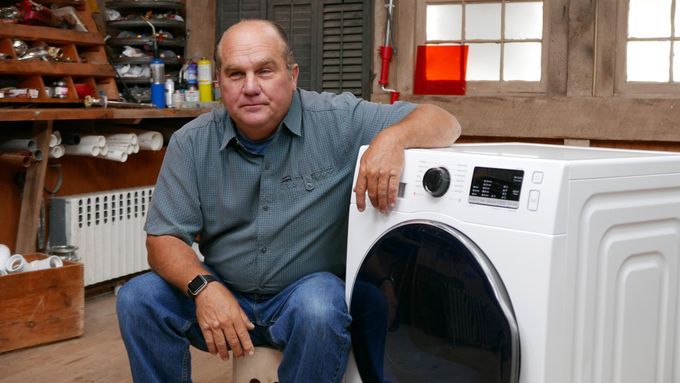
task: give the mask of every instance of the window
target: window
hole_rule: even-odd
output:
[[[629,4],[627,41],[626,46],[627,55],[626,66],[626,81],[631,82],[644,82],[675,83],[680,82],[680,37],[680,11],[676,9],[677,3],[671,0],[631,0]]]
[[[680,0],[627,0],[619,7],[616,57],[615,94],[646,94],[650,95],[659,94],[677,93],[680,82]]]
[[[484,90],[479,85],[483,82],[490,86],[485,89],[498,90],[500,85],[505,90],[524,90],[537,91],[542,89],[545,51],[544,42],[545,30],[543,1],[489,0],[468,1],[464,0],[424,0],[418,11],[424,13],[424,31],[417,36],[419,44],[465,44],[469,46],[467,72],[468,89]]]

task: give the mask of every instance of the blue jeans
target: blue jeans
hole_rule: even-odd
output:
[[[350,347],[349,325],[351,321],[344,298],[344,283],[334,274],[319,272],[301,278],[277,294],[270,296],[249,295],[231,291],[255,326],[250,335],[254,345],[270,345],[284,352],[278,371],[279,382],[340,382],[344,376]],[[193,301],[152,271],[128,281],[119,292],[117,299],[117,313],[121,332],[127,351],[134,382],[191,382],[191,365],[189,344],[204,351],[208,350],[195,316],[195,306]]]

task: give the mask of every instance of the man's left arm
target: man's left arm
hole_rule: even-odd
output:
[[[456,118],[442,108],[429,104],[421,104],[399,122],[381,131],[373,140],[360,160],[360,166],[355,189],[357,206],[360,212],[366,208],[366,193],[374,207],[384,213],[396,204],[397,193],[404,162],[404,149],[411,148],[421,148],[444,147],[451,145],[461,135],[461,127]]]

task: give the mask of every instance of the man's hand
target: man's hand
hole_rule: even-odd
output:
[[[357,207],[359,211],[364,211],[366,205],[365,196],[367,191],[372,205],[383,213],[385,213],[396,204],[397,194],[404,163],[404,148],[397,144],[393,137],[382,131],[374,140],[361,157],[359,171],[355,188]]]
[[[228,348],[232,350],[234,357],[241,357],[247,354],[252,355],[254,348],[248,332],[254,328],[253,324],[248,318],[233,295],[229,292],[227,288],[219,283],[210,283],[196,298],[196,316],[210,353],[214,355],[219,354],[224,361],[229,359]]]

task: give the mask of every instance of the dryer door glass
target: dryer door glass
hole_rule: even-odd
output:
[[[359,372],[364,383],[375,382],[454,382],[460,383],[517,382],[519,375],[519,337],[511,304],[502,282],[487,257],[463,234],[443,224],[418,221],[403,224],[387,232],[369,251],[359,271],[350,302],[353,350]]]

